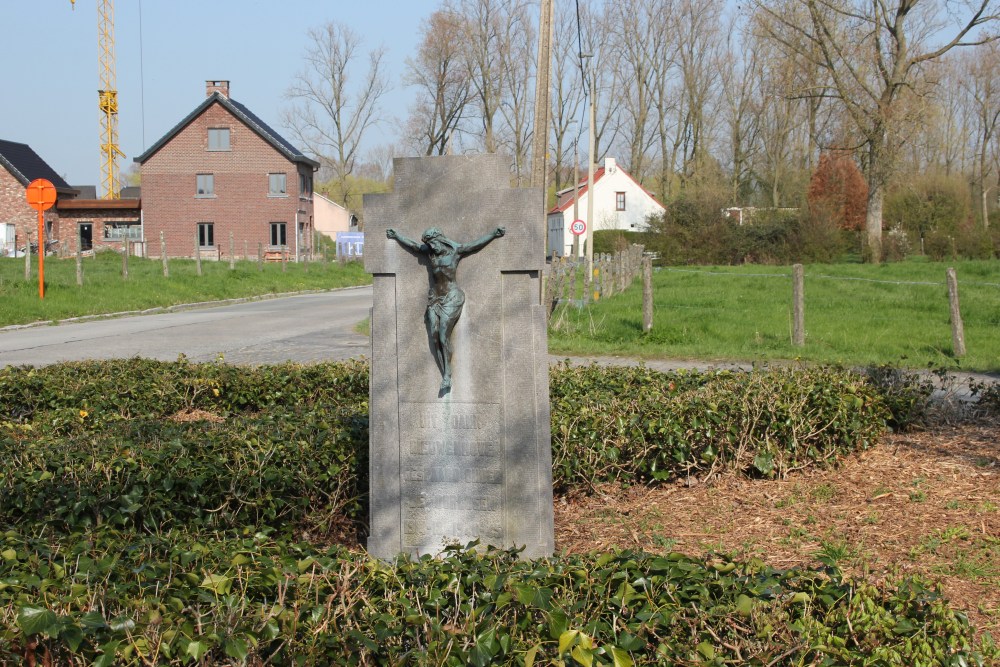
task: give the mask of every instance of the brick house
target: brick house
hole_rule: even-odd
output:
[[[159,256],[161,232],[170,257],[193,257],[196,242],[203,258],[229,259],[231,237],[234,255],[256,257],[259,246],[268,253],[287,251],[290,258],[298,258],[311,251],[313,234],[313,174],[320,164],[304,155],[243,105],[229,97],[229,81],[206,81],[206,100],[134,161],[140,164],[144,234],[149,256]]]
[[[57,194],[57,204],[78,194],[78,190],[74,189],[26,144],[0,140],[0,255],[13,254],[15,248],[23,249],[29,236],[36,244],[38,224],[37,211],[29,206],[26,199],[26,189],[29,183],[38,178],[45,178],[55,186]],[[57,232],[58,211],[54,208],[43,213],[46,230],[46,238],[50,239]]]

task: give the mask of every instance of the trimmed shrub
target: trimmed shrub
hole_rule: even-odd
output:
[[[845,582],[835,568],[779,570],[761,564],[626,551],[521,561],[513,551],[450,550],[443,557],[385,563],[340,550],[272,540],[266,534],[217,536],[210,542],[180,534],[160,537],[99,532],[50,544],[9,530],[0,541],[0,660],[3,664],[174,665],[182,664],[517,665],[544,664],[619,665],[981,664],[997,653],[987,644],[984,656],[974,648],[972,631],[963,615],[950,610],[936,591],[915,580],[877,586]]]

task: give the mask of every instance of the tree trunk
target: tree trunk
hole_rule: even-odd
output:
[[[869,179],[869,191],[867,203],[866,222],[865,226],[866,240],[863,256],[863,261],[875,264],[881,263],[882,257],[882,219],[884,195],[884,185],[876,179]]]

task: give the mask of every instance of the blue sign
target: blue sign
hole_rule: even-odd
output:
[[[363,257],[364,236],[364,232],[337,232],[336,236],[337,254],[337,258],[348,259],[359,258]]]

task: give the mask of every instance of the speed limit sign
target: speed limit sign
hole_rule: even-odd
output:
[[[586,224],[583,220],[577,219],[571,223],[571,232],[576,235],[580,235],[584,233],[587,228]]]

